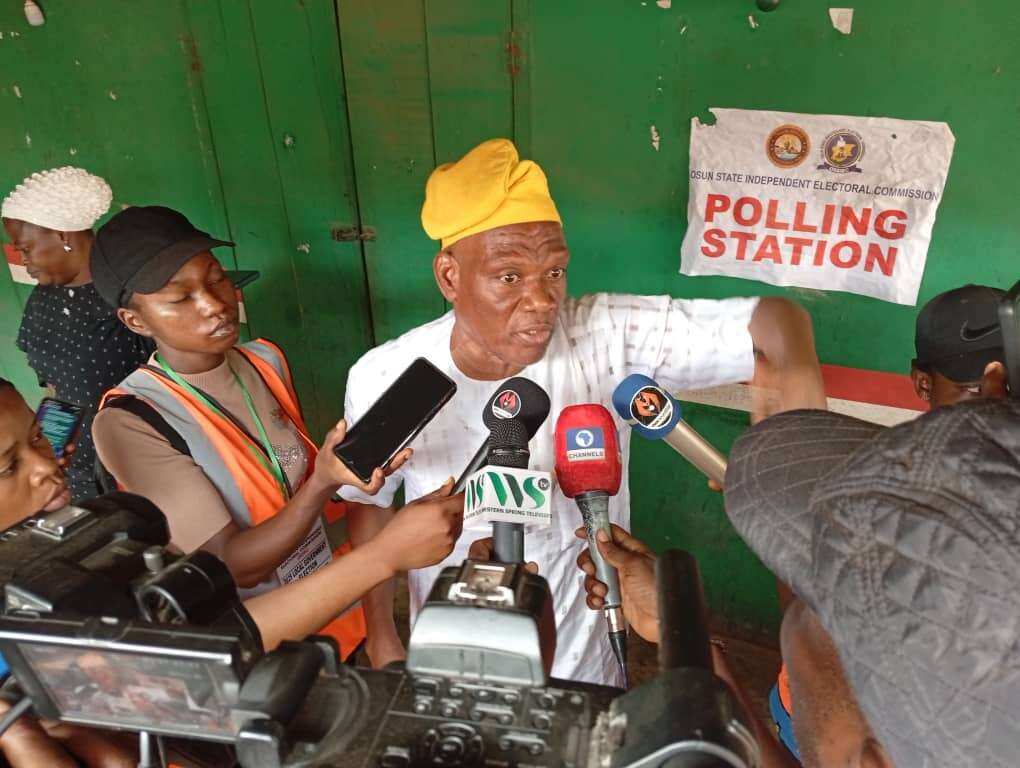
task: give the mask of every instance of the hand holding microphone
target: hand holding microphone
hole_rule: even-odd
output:
[[[656,593],[655,570],[656,556],[645,544],[616,525],[611,524],[611,536],[601,529],[597,535],[597,547],[604,561],[617,570],[624,614],[627,621],[641,637],[650,642],[657,643],[659,639],[659,618]],[[584,586],[587,596],[586,603],[591,610],[600,610],[604,608],[608,588],[597,576],[597,571],[589,549],[584,549],[577,559],[578,568],[585,573]],[[586,529],[582,527],[574,532],[579,539],[587,539]]]
[[[610,531],[608,509],[609,497],[618,493],[622,478],[622,467],[615,424],[610,413],[601,404],[571,405],[562,411],[557,421],[555,432],[556,472],[562,494],[575,500],[582,515],[591,558],[598,578],[606,585],[603,610],[608,624],[610,642],[626,678],[626,631],[616,570],[604,560],[595,540],[600,531],[608,535]]]

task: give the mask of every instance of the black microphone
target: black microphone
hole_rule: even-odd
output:
[[[525,469],[529,467],[530,453],[528,446],[528,430],[519,418],[497,418],[490,428],[487,457],[489,466],[495,466]],[[492,521],[495,561],[510,563],[524,562],[524,527],[522,523]]]
[[[547,417],[550,409],[550,400],[548,394],[538,385],[525,377],[513,377],[503,382],[485,404],[482,414],[483,423],[491,431],[496,423],[502,420],[516,418],[525,426],[528,441],[535,435]],[[451,495],[462,492],[465,488],[467,479],[479,469],[486,465],[489,451],[489,442],[487,438],[482,444],[471,459],[451,490]]]

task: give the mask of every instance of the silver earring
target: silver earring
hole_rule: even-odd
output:
[[[70,252],[72,249],[70,245],[65,243],[64,245],[63,243],[63,250],[66,252]]]

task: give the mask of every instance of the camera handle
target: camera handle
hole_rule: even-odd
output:
[[[239,727],[236,745],[238,762],[245,768],[275,768],[320,764],[323,759],[342,753],[349,743],[363,728],[367,719],[369,695],[367,685],[354,669],[341,664],[335,639],[328,637],[314,636],[303,642],[286,642],[258,662],[242,685],[232,716]],[[292,739],[292,731],[303,735],[301,742]]]
[[[701,579],[697,561],[689,552],[668,549],[658,557],[656,566],[657,598],[660,626],[659,675],[613,701],[608,712],[600,716],[594,746],[598,763],[611,768],[650,768],[667,764],[679,768],[755,768],[761,760],[748,717],[728,687],[713,671]]]
[[[713,670],[702,581],[697,561],[689,552],[672,549],[664,552],[656,559],[656,573],[657,604],[660,621],[660,637],[658,651],[658,660],[661,671],[688,668],[699,668],[709,671]]]

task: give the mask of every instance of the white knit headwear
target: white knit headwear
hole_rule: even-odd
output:
[[[16,187],[3,201],[0,217],[20,220],[56,231],[67,232],[90,230],[98,219],[109,209],[112,199],[112,190],[105,180],[79,168],[67,166],[33,174]]]

